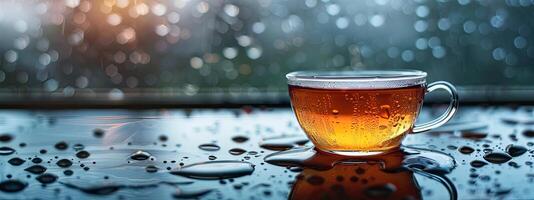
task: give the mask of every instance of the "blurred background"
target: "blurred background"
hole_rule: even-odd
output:
[[[313,69],[344,70],[412,68],[429,72],[429,81],[447,80],[458,86],[464,102],[533,101],[534,94],[534,0],[511,0],[501,1],[479,0],[369,0],[355,1],[307,0],[301,1],[279,0],[103,0],[99,1],[85,0],[29,1],[1,0],[0,8],[0,104],[8,105],[44,103],[55,104],[121,104],[160,105],[201,104],[205,105],[254,103],[265,104],[283,104],[288,102],[285,74],[292,71]]]

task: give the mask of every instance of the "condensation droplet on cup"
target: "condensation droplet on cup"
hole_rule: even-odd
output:
[[[384,118],[385,119],[389,119],[390,115],[390,110],[389,112],[390,106],[388,105],[383,105],[381,106],[380,107],[380,117]]]

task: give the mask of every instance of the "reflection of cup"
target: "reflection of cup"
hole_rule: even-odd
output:
[[[324,165],[333,165],[330,169],[321,168],[317,169],[309,168],[305,168],[297,177],[297,179],[293,186],[289,199],[293,199],[298,200],[303,199],[422,199],[421,194],[412,171],[403,169],[401,165],[404,158],[404,153],[399,151],[381,157],[377,157],[375,161],[369,160],[365,162],[359,162],[343,161],[335,155],[331,155],[319,153],[305,162],[313,167],[314,163]]]
[[[458,107],[458,99],[455,87],[445,81],[436,82],[426,85],[426,72],[411,70],[397,70],[395,71],[350,71],[328,72],[314,71],[295,72],[287,74],[291,103],[299,123],[309,138],[318,149],[338,154],[349,155],[370,155],[382,153],[399,147],[404,136],[408,133],[420,133],[441,126],[452,118]],[[443,89],[450,93],[451,102],[445,114],[430,122],[420,125],[413,126],[423,101],[425,93],[430,92],[437,89]]]

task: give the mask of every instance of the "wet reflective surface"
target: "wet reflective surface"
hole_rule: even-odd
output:
[[[383,198],[402,199],[473,199],[496,198],[525,199],[533,196],[534,171],[532,167],[534,151],[534,109],[530,107],[463,107],[452,122],[432,132],[407,136],[400,151],[366,158],[345,157],[317,152],[307,140],[297,123],[290,109],[276,108],[248,109],[146,110],[50,110],[44,111],[0,110],[0,199],[48,198],[71,199],[87,198],[124,199],[195,199],[304,199],[317,198],[340,199],[379,199]],[[423,122],[441,113],[442,107],[424,107],[418,122]]]

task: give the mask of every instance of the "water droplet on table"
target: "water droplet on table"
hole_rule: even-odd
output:
[[[159,141],[164,142],[166,142],[168,139],[169,138],[165,135],[161,135],[158,137]]]
[[[84,149],[84,145],[80,144],[77,144],[73,145],[73,149],[76,151],[79,151]]]
[[[40,174],[44,173],[47,169],[46,167],[39,165],[35,165],[31,166],[25,169],[24,170],[34,174]]]
[[[95,137],[100,138],[104,136],[105,132],[103,129],[97,129],[99,128],[93,130],[93,134]]]
[[[90,153],[84,150],[83,150],[81,151],[80,151],[76,153],[76,157],[83,159],[88,158],[90,155]]]
[[[462,132],[461,135],[462,138],[470,139],[475,140],[480,140],[486,138],[488,134],[487,133],[473,132]]]
[[[171,174],[183,176],[196,179],[211,179],[232,178],[239,177],[252,174],[254,167],[251,163],[239,161],[210,161],[208,162],[198,163],[190,165],[183,166],[182,168],[175,169],[171,171]]]
[[[483,158],[487,161],[491,163],[498,164],[504,163],[512,159],[513,158],[509,155],[504,153],[498,152],[492,152],[483,156]]]
[[[57,161],[56,164],[58,166],[62,168],[66,168],[72,166],[72,162],[70,160],[66,159],[61,159]]]
[[[145,151],[144,151],[138,150],[140,151],[137,151],[130,155],[129,158],[133,160],[146,160],[150,158],[151,154]]]
[[[525,130],[524,132],[523,130],[523,135],[526,137],[530,138],[534,137],[534,130]]]
[[[8,160],[8,163],[14,166],[18,166],[23,164],[24,162],[25,164],[25,160],[22,159],[18,157],[13,157],[15,158],[10,158],[12,159]]]
[[[527,148],[524,147],[519,145],[515,145],[511,144],[506,147],[506,151],[509,155],[513,157],[517,157],[520,156],[526,152],[527,152]]]
[[[31,160],[31,161],[36,164],[43,162],[42,161],[42,159],[37,157],[36,157]]]
[[[415,169],[420,170],[434,174],[443,174],[450,173],[456,166],[455,160],[450,156],[444,153],[436,151],[417,148],[409,147],[404,147],[403,150],[406,154],[402,162],[403,167],[410,169]]]
[[[229,153],[232,155],[240,155],[246,152],[246,150],[239,148],[233,148],[229,150]]]
[[[249,138],[245,136],[236,136],[232,137],[232,140],[237,143],[243,143],[249,140]]]
[[[1,134],[0,137],[0,142],[6,142],[6,143],[11,141],[13,138],[13,136],[9,134]]]
[[[276,137],[266,138],[259,143],[260,147],[271,150],[286,150],[297,146],[306,144],[309,140],[306,136],[302,135],[289,135],[287,136],[280,136]]]
[[[295,148],[297,149],[292,149],[284,151],[274,153],[267,156],[264,159],[266,162],[274,165],[283,166],[299,166],[304,165],[304,162],[315,156],[317,152],[314,148]],[[317,166],[311,166],[314,167],[319,167]]]
[[[463,154],[470,154],[475,151],[473,148],[466,146],[461,146],[463,147],[459,148],[459,152]]]
[[[57,149],[60,150],[66,150],[68,148],[68,144],[66,142],[62,141],[57,143],[53,146]]]
[[[196,199],[201,197],[213,191],[210,189],[204,189],[192,191],[184,190],[178,188],[176,192],[173,195],[174,198],[185,199]]]
[[[70,169],[63,171],[63,173],[64,175],[69,176],[73,175],[74,172],[71,170]]]
[[[49,184],[54,182],[59,178],[56,175],[48,173],[43,173],[45,174],[42,174],[36,177],[36,181],[37,180],[41,183],[45,184]]]
[[[122,187],[118,185],[105,185],[86,187],[82,187],[72,184],[67,183],[63,183],[65,186],[70,188],[77,189],[83,192],[88,194],[99,195],[109,195],[114,193],[120,189]]]
[[[145,167],[146,172],[153,173],[157,172],[158,171],[158,167],[157,167],[153,165],[149,165]]]
[[[12,148],[8,147],[3,146],[5,147],[0,147],[0,155],[9,155],[14,153],[16,151]]]
[[[199,149],[201,149],[207,151],[217,151],[221,148],[218,145],[214,144],[201,144],[203,145],[199,145]]]
[[[487,163],[483,161],[478,160],[474,160],[470,162],[470,164],[472,167],[479,168],[484,166],[488,164],[489,163]]]
[[[27,183],[17,180],[7,180],[0,182],[0,191],[5,192],[10,192],[8,193],[14,192],[18,192],[23,190],[27,187]]]

